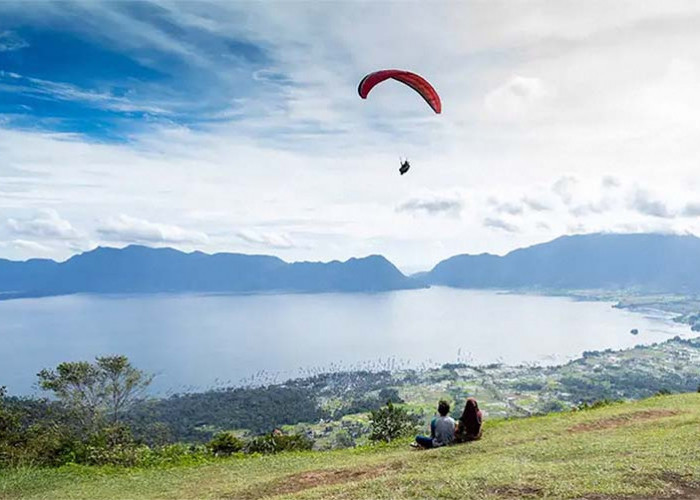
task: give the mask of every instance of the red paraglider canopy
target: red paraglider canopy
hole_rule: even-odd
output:
[[[441,101],[439,96],[436,91],[430,83],[422,77],[412,72],[402,70],[391,69],[373,72],[364,77],[359,84],[358,88],[358,92],[361,98],[366,99],[370,91],[378,84],[388,79],[394,79],[410,87],[422,96],[435,113],[441,113]]]

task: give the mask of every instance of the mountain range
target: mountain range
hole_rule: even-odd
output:
[[[20,262],[0,260],[0,291],[5,298],[83,293],[128,293],[195,292],[246,293],[270,291],[317,292],[337,291],[341,292],[378,291],[417,288],[426,286],[405,276],[385,258],[377,255],[327,263],[309,262],[288,263],[274,256],[221,253],[211,255],[200,252],[185,253],[171,248],[155,248],[133,245],[121,249],[100,247],[73,257],[64,262],[36,259]]]
[[[700,239],[691,235],[641,234],[618,234],[600,233],[583,235],[563,236],[549,242],[515,250],[503,256],[488,254],[454,256],[439,263],[429,272],[417,277],[424,283],[464,288],[493,288],[592,289],[634,289],[663,292],[700,292]]]
[[[383,256],[376,255],[344,261],[288,263],[274,256],[227,253],[207,254],[200,252],[185,253],[171,248],[155,248],[133,245],[121,249],[101,247],[75,256],[63,262],[44,259],[32,259],[20,262],[0,259],[0,298],[7,298],[85,293],[147,293],[170,292],[257,293],[272,291],[301,292],[372,292],[419,288],[431,285],[439,285],[463,288],[544,289],[636,289],[646,291],[700,293],[700,239],[690,235],[636,234],[589,234],[560,237],[549,242],[515,250],[503,256],[488,254],[454,256],[439,263],[430,271],[407,277]]]

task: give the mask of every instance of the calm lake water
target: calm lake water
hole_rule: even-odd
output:
[[[109,297],[83,295],[0,302],[0,385],[6,385],[12,395],[34,393],[35,374],[44,367],[52,367],[61,361],[93,359],[95,355],[125,354],[139,367],[157,375],[153,388],[159,394],[241,383],[278,381],[308,373],[309,369],[405,366],[461,361],[481,363],[500,361],[508,363],[532,362],[553,364],[578,356],[585,350],[615,349],[662,341],[674,335],[690,336],[689,327],[672,323],[667,317],[645,315],[614,309],[607,302],[577,302],[566,298],[517,295],[436,287],[430,289],[371,294],[267,295],[232,296],[178,295],[124,296]],[[637,336],[630,335],[631,328],[640,329]]]

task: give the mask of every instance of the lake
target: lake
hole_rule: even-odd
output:
[[[585,350],[617,349],[666,340],[675,335],[692,336],[687,325],[674,324],[666,315],[651,316],[615,309],[607,302],[582,302],[560,297],[550,297],[434,287],[429,289],[367,294],[193,295],[92,296],[84,295],[0,301],[0,385],[6,385],[12,395],[35,393],[36,372],[67,360],[92,360],[96,355],[125,354],[139,367],[157,375],[152,390],[160,394],[242,383],[265,383],[325,370],[348,368],[415,367],[447,362],[559,363],[578,356]],[[634,327],[640,331],[636,336],[629,334]]]

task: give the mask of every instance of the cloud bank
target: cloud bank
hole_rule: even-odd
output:
[[[619,4],[602,18],[597,7],[581,2],[542,3],[535,9],[506,2],[366,4],[359,10],[353,1],[311,4],[210,2],[74,2],[0,2],[0,212],[0,245],[3,257],[24,258],[40,254],[60,258],[96,244],[141,242],[217,251],[271,251],[289,260],[323,260],[380,252],[398,264],[423,269],[450,255],[467,252],[502,252],[574,231],[671,231],[700,233],[698,199],[700,72],[700,5],[692,3]],[[385,66],[412,69],[427,77],[441,94],[445,111],[435,116],[410,88],[388,81],[363,100],[356,95],[356,84],[365,73]],[[404,177],[397,174],[397,157],[410,157],[413,169]],[[74,54],[69,64],[58,55]]]

